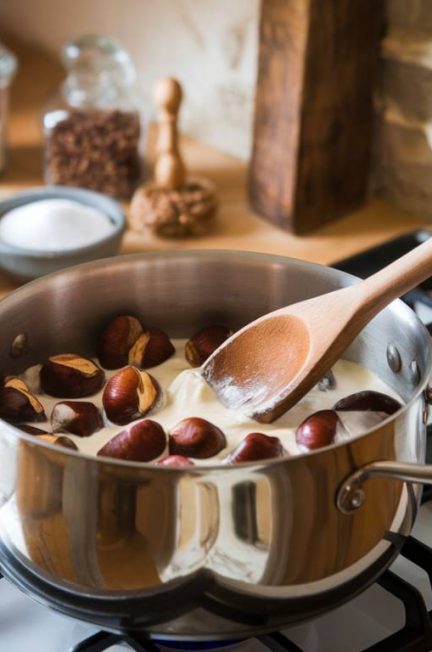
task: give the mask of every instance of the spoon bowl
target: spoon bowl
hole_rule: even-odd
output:
[[[376,314],[393,300],[432,275],[432,238],[371,277],[352,286],[345,288],[285,307],[259,318],[233,335],[213,353],[203,365],[201,372],[206,381],[211,385],[220,400],[226,407],[240,411],[262,422],[272,422],[301,399],[325,374],[363,328]]]

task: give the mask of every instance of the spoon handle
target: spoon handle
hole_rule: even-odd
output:
[[[364,310],[369,314],[375,314],[395,299],[399,297],[432,275],[432,237],[419,246],[362,282],[358,287],[361,291],[362,312]]]

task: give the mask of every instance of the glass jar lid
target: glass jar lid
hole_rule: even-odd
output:
[[[15,56],[5,47],[0,43],[0,86],[5,86],[9,84],[16,72],[17,68],[17,60]]]
[[[135,68],[127,51],[116,41],[110,37],[90,35],[86,35],[66,44],[63,49],[63,59],[68,75],[63,87],[64,92],[69,103],[76,106],[90,105],[107,106],[114,104],[129,93],[136,77]]]

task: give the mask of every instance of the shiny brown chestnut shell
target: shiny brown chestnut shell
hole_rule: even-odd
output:
[[[386,394],[370,390],[367,390],[355,393],[341,399],[333,405],[333,410],[340,411],[366,411],[381,412],[391,416],[402,407],[399,401]]]
[[[196,333],[186,342],[185,349],[185,357],[189,364],[193,367],[201,366],[207,359],[227,338],[231,336],[233,332],[229,327],[221,325],[212,325],[204,328]]]
[[[28,434],[37,436],[41,435],[50,434],[45,430],[26,424],[19,424],[19,429]]]
[[[334,442],[337,430],[337,427],[340,422],[338,415],[334,410],[322,410],[314,413],[307,417],[299,426],[296,431],[296,441],[299,447],[303,449],[312,450],[318,449],[331,444]]]
[[[103,427],[103,419],[100,411],[93,403],[86,401],[61,401],[54,406],[51,416],[51,424],[53,432],[66,432],[83,437],[87,437]]]
[[[157,405],[161,395],[161,391],[158,383],[151,375],[132,366],[128,366],[116,373],[108,382],[105,387],[102,398],[105,411],[108,419],[112,422],[119,425],[124,425],[130,422],[146,415]]]
[[[181,420],[169,433],[169,451],[170,455],[177,455],[201,459],[205,459],[218,454],[227,444],[224,433],[215,425],[204,419],[196,417],[192,417]]]
[[[40,375],[40,381],[42,390],[46,393],[51,396],[63,398],[77,398],[86,397],[96,393],[100,390],[105,380],[105,373],[91,360],[75,354],[66,353],[57,355],[51,356],[45,364],[41,366]]]
[[[107,369],[118,369],[128,364],[128,356],[130,350],[143,331],[143,327],[137,318],[129,315],[120,315],[110,321],[100,335],[98,349],[98,357],[102,366]]]
[[[146,369],[160,365],[174,354],[175,348],[167,334],[160,329],[153,328],[144,331],[137,339],[131,348],[128,355],[128,364],[142,369]]]
[[[233,463],[259,461],[283,456],[284,450],[279,437],[270,436],[259,432],[255,432],[247,435],[227,458],[227,462]]]
[[[134,423],[119,433],[104,445],[98,452],[98,456],[103,456],[132,461],[147,462],[154,460],[164,452],[166,445],[166,436],[162,427],[155,421],[149,419],[145,419]]]
[[[69,438],[65,436],[59,436],[49,433],[45,433],[40,435],[36,435],[37,438],[52,444],[73,450],[77,451],[79,449],[74,442]]]
[[[44,409],[37,397],[32,394],[26,384],[21,379],[14,377],[7,378],[3,387],[0,387],[0,418],[12,424],[16,424],[24,422],[37,422],[44,421],[46,417]]]

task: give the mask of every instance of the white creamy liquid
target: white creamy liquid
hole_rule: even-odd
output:
[[[335,389],[324,392],[315,387],[295,406],[273,423],[261,424],[237,412],[227,409],[219,402],[210,386],[203,380],[198,369],[191,369],[184,356],[184,347],[186,340],[173,340],[176,350],[175,355],[161,365],[148,370],[159,382],[163,393],[163,402],[155,411],[145,417],[159,422],[167,432],[181,420],[187,417],[199,417],[204,418],[216,425],[225,433],[228,444],[218,455],[206,460],[196,460],[197,464],[212,464],[217,460],[223,460],[250,432],[260,432],[279,437],[288,454],[293,455],[301,453],[295,441],[295,430],[306,417],[319,410],[332,408],[336,401],[353,393],[366,390],[382,392],[400,400],[393,390],[371,372],[355,363],[340,359],[332,368],[337,383]],[[351,438],[365,431],[383,419],[382,415],[370,412],[339,412],[343,427],[337,430],[336,441]],[[80,451],[93,455],[111,438],[126,427],[110,424],[106,421],[107,426],[87,438],[67,434],[76,444]],[[53,398],[41,393],[39,382],[40,364],[30,368],[21,376],[31,390],[38,395],[49,418],[53,407],[61,398]],[[102,390],[98,394],[78,400],[91,401],[102,408]],[[51,430],[50,423],[33,424],[42,429]],[[106,371],[107,380],[117,371]],[[168,455],[167,449],[161,457]]]

